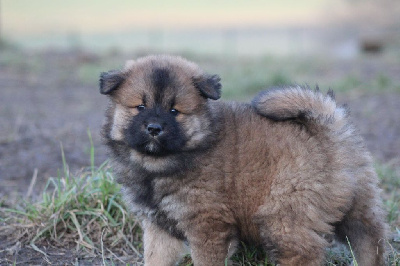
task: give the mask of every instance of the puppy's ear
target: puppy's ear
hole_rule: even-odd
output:
[[[109,94],[120,87],[120,85],[124,82],[125,78],[125,77],[124,73],[118,70],[113,70],[106,72],[102,72],[100,75],[99,86],[100,84],[100,93],[103,94],[107,95]]]
[[[206,74],[201,76],[195,77],[193,77],[193,82],[194,86],[198,89],[203,97],[208,98],[215,100],[219,99],[221,96],[221,90],[220,77],[217,75],[210,75]]]

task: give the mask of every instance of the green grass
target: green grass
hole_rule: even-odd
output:
[[[375,167],[376,171],[381,182],[381,186],[383,190],[383,200],[385,208],[387,212],[387,220],[391,229],[390,231],[392,235],[393,239],[390,241],[386,241],[386,244],[388,252],[388,265],[399,266],[400,264],[400,177],[398,172],[389,165],[383,164],[376,164]]]
[[[377,164],[376,169],[377,173],[381,181],[381,186],[384,191],[385,198],[384,203],[388,212],[387,216],[389,224],[391,224],[400,228],[400,177],[394,169],[387,165]]]
[[[190,60],[197,62],[207,72],[220,75],[223,88],[222,95],[223,99],[246,100],[251,99],[255,94],[264,89],[276,86],[298,84],[313,87],[318,84],[322,90],[327,90],[331,87],[335,92],[344,93],[371,93],[396,92],[400,89],[393,80],[394,77],[387,74],[376,73],[370,77],[364,77],[364,73],[341,73],[336,69],[330,67],[334,64],[336,68],[345,62],[336,62],[329,59],[293,57],[275,57],[271,56],[249,57],[234,56],[232,57],[199,55],[188,52],[183,55]],[[110,53],[100,58],[98,62],[86,63],[82,64],[77,67],[78,76],[82,83],[87,84],[92,84],[97,83],[100,72],[122,67],[126,59],[134,59],[140,56],[140,54],[131,54],[130,56],[114,55]],[[160,51],[154,50],[147,53],[160,53]]]
[[[49,240],[56,246],[61,248],[74,246],[75,250],[84,256],[100,256],[105,260],[121,260],[118,256],[125,254],[130,254],[132,258],[140,258],[142,245],[141,238],[141,230],[139,224],[127,210],[119,194],[120,187],[115,181],[112,173],[106,162],[99,167],[94,167],[94,151],[92,147],[91,152],[91,159],[92,165],[80,174],[73,176],[69,171],[64,155],[62,156],[64,165],[57,178],[50,178],[40,198],[34,202],[26,201],[16,208],[1,208],[0,213],[5,216],[8,224],[15,227],[19,231],[24,230],[25,234],[19,239],[14,240],[29,243],[32,248],[46,256],[46,252],[37,246],[45,240]]]
[[[248,100],[261,90],[274,86],[299,84],[313,87],[318,84],[322,90],[332,89],[340,95],[359,95],[364,93],[375,94],[390,92],[400,93],[400,86],[398,82],[397,72],[391,71],[384,72],[380,69],[391,69],[394,63],[389,59],[383,56],[375,59],[382,67],[378,69],[370,70],[364,66],[371,64],[368,57],[362,57],[355,59],[350,62],[343,60],[331,58],[291,56],[273,56],[269,55],[251,56],[227,56],[222,54],[214,55],[180,51],[179,54],[197,63],[207,72],[220,75],[222,79],[222,97],[226,99]],[[72,56],[70,61],[57,65],[57,79],[61,82],[68,82],[69,74],[62,75],[60,70],[64,69],[64,74],[73,72],[80,83],[89,86],[97,85],[100,72],[123,67],[126,59],[135,59],[145,54],[169,52],[164,50],[145,50],[128,53],[124,53],[117,49],[111,49],[100,55],[88,53],[84,51],[78,52],[71,51]],[[48,70],[48,64],[59,64],[57,63],[44,61],[40,53],[29,54],[15,47],[9,47],[1,50],[0,65],[8,69],[25,70],[34,75],[38,76],[45,75]],[[343,71],[344,67],[349,71]]]

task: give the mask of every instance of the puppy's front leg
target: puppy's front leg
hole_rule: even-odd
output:
[[[143,221],[144,239],[144,257],[146,266],[171,266],[176,264],[185,254],[187,250],[186,246],[183,242],[172,236],[168,233],[149,221]]]
[[[196,226],[198,230],[196,230],[193,232],[188,232],[188,238],[190,245],[192,258],[195,266],[216,266],[225,265],[225,260],[229,259],[233,255],[236,250],[237,246],[237,241],[233,232],[232,228],[220,225],[216,225],[208,224],[208,226]],[[229,266],[231,261],[228,261]]]

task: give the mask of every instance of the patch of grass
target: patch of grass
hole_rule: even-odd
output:
[[[106,56],[106,57],[98,59],[98,61],[94,62],[83,62],[77,66],[77,74],[79,79],[83,84],[92,85],[98,83],[100,73],[113,69],[121,69],[128,58],[123,59],[119,57]]]
[[[241,243],[241,244],[238,251],[234,254],[232,258],[232,262],[236,265],[259,266],[269,266],[276,265],[271,263],[268,259],[268,257],[262,247],[258,247],[246,245],[245,243]]]
[[[337,91],[345,91],[361,89],[359,88],[362,86],[362,82],[360,78],[355,75],[347,75],[349,76],[345,77],[337,82],[338,83],[333,86]]]
[[[24,51],[20,49],[16,46],[12,46],[0,50],[0,66],[10,71],[17,71],[21,73],[37,74],[42,73],[44,69],[44,64],[42,60],[39,56],[32,56]]]
[[[343,245],[336,245],[336,246],[327,250],[326,256],[326,260],[325,265],[330,266],[344,266],[351,265],[352,261],[352,258],[349,249]]]
[[[295,82],[290,78],[291,74],[291,71],[283,71],[281,67],[282,62],[277,62],[277,59],[268,57],[259,59],[250,59],[237,57],[239,58],[230,58],[228,63],[222,57],[215,61],[213,66],[209,67],[210,70],[220,75],[222,79],[223,93],[222,97],[226,99],[245,100],[249,100],[260,91],[271,87],[283,85],[291,85]]]
[[[386,209],[387,213],[387,220],[389,225],[392,229],[388,241],[386,241],[387,253],[388,256],[387,261],[387,265],[393,265],[397,266],[400,265],[400,175],[394,168],[389,165],[381,164],[376,164],[375,167],[376,171],[381,182],[381,186],[383,190],[384,205]]]
[[[3,52],[7,50],[16,50],[18,48],[17,44],[14,43],[10,41],[10,40],[3,37],[0,37],[0,52]]]
[[[376,78],[376,84],[379,90],[384,90],[392,86],[392,81],[390,77],[383,73],[380,73]]]
[[[398,266],[400,265],[400,229],[398,228],[396,228],[395,232],[393,235],[393,243],[389,243],[388,259],[387,260],[389,265],[393,265]]]
[[[233,255],[231,259],[232,265],[254,266],[271,266],[275,265],[268,261],[268,258],[262,247],[259,247],[248,245],[242,242],[239,247],[237,252]],[[194,265],[189,254],[182,259],[178,266],[192,266]],[[228,258],[225,259],[225,265],[231,265],[228,262]]]
[[[399,88],[389,75],[382,73],[378,73],[370,78],[361,77],[359,74],[352,73],[345,76],[343,76],[339,79],[331,83],[331,87],[337,91],[346,93],[351,92],[364,92],[371,93],[394,92],[399,91]]]
[[[7,234],[7,229],[14,228],[11,235],[15,242],[29,243],[32,248],[46,256],[46,251],[37,247],[45,240],[50,241],[52,245],[62,248],[67,247],[75,247],[76,251],[86,257],[101,256],[105,261],[110,259],[124,261],[124,259],[135,260],[140,260],[142,247],[141,230],[138,223],[128,211],[122,200],[120,193],[120,187],[115,181],[111,170],[105,163],[98,168],[94,167],[94,151],[92,147],[91,152],[91,166],[79,175],[74,176],[70,173],[63,154],[64,168],[60,171],[57,178],[50,178],[40,200],[34,203],[27,201],[17,208],[1,208],[1,213],[10,217],[7,226],[0,227],[0,234]]]
[[[219,74],[222,79],[222,96],[226,99],[243,100],[247,101],[260,91],[274,86],[300,84],[301,85],[308,84],[311,88],[318,84],[322,90],[330,88],[342,95],[350,95],[355,94],[393,92],[399,91],[399,84],[394,81],[395,79],[392,72],[383,73],[376,70],[372,73],[368,73],[358,65],[362,65],[365,59],[361,57],[360,62],[353,62],[350,66],[347,62],[324,58],[324,59],[313,57],[313,58],[274,56],[244,57],[237,56],[233,57],[215,56],[206,60],[194,58],[199,65],[208,72]],[[344,71],[340,68],[348,68],[348,71]]]
[[[99,76],[101,72],[107,71],[107,69],[95,64],[82,64],[78,69],[78,76],[80,80],[82,83],[87,84],[95,84],[98,82]]]
[[[396,227],[400,228],[400,177],[396,170],[389,166],[388,165],[376,164],[375,168],[379,177],[381,181],[381,186],[384,191],[384,203],[386,207],[387,213],[387,219],[389,223],[392,227]]]

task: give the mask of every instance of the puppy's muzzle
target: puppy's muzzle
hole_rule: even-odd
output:
[[[150,125],[149,123],[146,129],[147,133],[152,136],[155,137],[156,137],[162,134],[163,133],[163,129],[161,125],[157,123],[151,123]]]

